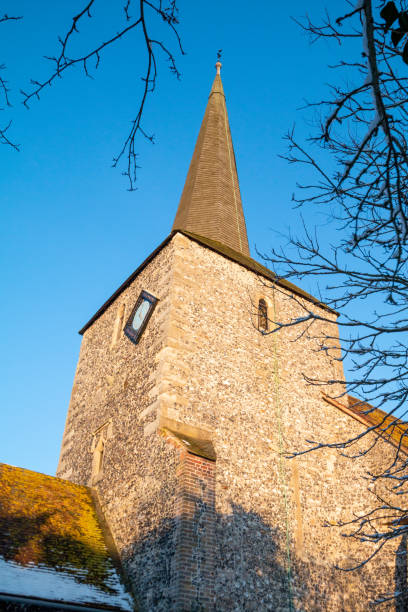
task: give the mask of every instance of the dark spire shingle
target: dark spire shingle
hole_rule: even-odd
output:
[[[249,255],[249,248],[245,220],[242,205],[234,152],[229,125],[224,93],[220,75],[221,63],[217,62],[217,73],[213,83],[208,102],[174,223],[172,229],[188,231],[217,241],[245,255]]]

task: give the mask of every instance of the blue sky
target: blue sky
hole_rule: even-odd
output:
[[[81,340],[77,332],[116,288],[168,234],[173,221],[214,75],[217,49],[223,48],[222,73],[252,253],[285,243],[284,233],[300,228],[299,212],[292,209],[291,196],[302,171],[277,157],[286,150],[282,138],[295,122],[300,135],[306,137],[312,128],[302,107],[305,98],[313,100],[327,95],[326,83],[335,78],[327,68],[339,51],[328,44],[312,45],[291,18],[304,15],[305,4],[299,0],[291,3],[199,2],[179,1],[181,34],[186,55],[177,59],[182,78],[179,82],[168,71],[165,61],[160,64],[157,90],[149,100],[144,119],[145,128],[157,136],[154,146],[139,139],[140,167],[136,193],[128,193],[126,180],[110,163],[120,147],[139,100],[145,57],[138,33],[104,53],[94,79],[86,79],[79,68],[68,73],[27,110],[22,107],[19,89],[28,90],[30,78],[44,79],[50,70],[43,57],[57,52],[57,36],[64,34],[74,13],[84,2],[34,2],[13,0],[1,11],[25,16],[20,22],[1,25],[0,62],[6,64],[13,105],[10,115],[0,112],[0,118],[13,117],[11,137],[22,145],[19,154],[2,145],[0,152],[2,295],[0,303],[3,337],[0,370],[2,377],[2,427],[0,433],[0,461],[54,474]],[[121,14],[121,2],[115,14],[110,0],[98,0],[94,14],[75,41],[79,48],[105,37]],[[313,14],[321,14],[324,3],[314,0]],[[313,283],[304,288],[316,292]]]

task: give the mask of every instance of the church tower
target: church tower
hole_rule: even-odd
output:
[[[364,603],[369,584],[354,583],[356,576],[336,572],[332,567],[356,556],[358,548],[352,541],[332,542],[323,522],[337,521],[350,506],[347,490],[356,468],[336,453],[312,453],[287,461],[286,453],[304,448],[304,439],[316,440],[357,431],[361,425],[323,399],[320,387],[307,384],[307,376],[344,380],[340,364],[319,345],[318,335],[337,338],[336,314],[293,284],[275,279],[273,273],[251,258],[220,71],[219,63],[172,230],[157,248],[116,291],[81,330],[83,339],[66,423],[57,476],[94,488],[141,611],[197,610],[360,610],[354,594]],[[299,328],[287,327],[273,334],[274,321],[285,322],[310,310],[321,313],[312,337],[305,332],[299,339]],[[363,494],[353,489],[355,502]],[[336,490],[335,504],[330,492]]]

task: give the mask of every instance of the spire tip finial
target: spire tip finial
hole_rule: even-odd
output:
[[[219,49],[217,52],[217,61],[215,65],[217,73],[216,71],[217,76],[218,75],[220,75],[220,72],[222,65],[220,61],[222,53],[222,49]]]

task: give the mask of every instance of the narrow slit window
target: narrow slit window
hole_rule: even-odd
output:
[[[105,441],[101,435],[98,440],[96,444],[93,452],[92,471],[92,484],[96,484],[103,476],[103,468],[105,448]]]
[[[97,446],[96,451],[96,469],[97,475],[101,475],[103,468],[103,461],[104,457],[105,443],[103,439],[100,439]]]
[[[106,451],[106,444],[107,440],[111,435],[111,422],[107,422],[94,433],[91,450],[92,456],[91,480],[90,484],[94,485],[100,481],[103,477]]]
[[[262,332],[267,332],[268,330],[268,310],[267,305],[264,299],[260,298],[258,305],[258,329]]]
[[[111,347],[115,346],[118,341],[119,341],[124,324],[125,309],[125,305],[124,303],[119,306],[116,317],[112,336]]]

